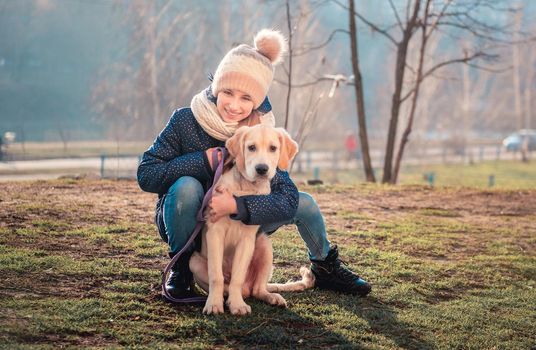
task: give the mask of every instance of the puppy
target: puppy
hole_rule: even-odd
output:
[[[286,301],[277,291],[301,291],[314,286],[314,277],[308,268],[301,268],[302,281],[283,284],[268,284],[272,272],[273,256],[271,242],[265,234],[257,234],[259,225],[246,225],[239,221],[233,220],[227,216],[219,219],[215,222],[207,222],[202,233],[202,250],[193,254],[190,260],[190,268],[198,285],[209,294],[203,310],[204,314],[216,314],[224,312],[224,295],[228,296],[226,304],[232,314],[243,315],[251,313],[251,307],[244,302],[244,298],[252,296],[273,305],[286,307]],[[235,196],[252,195],[270,194],[270,181],[276,173],[276,168],[287,169],[290,162],[297,152],[298,146],[284,129],[261,124],[253,127],[240,127],[226,143],[226,147],[234,161],[234,165],[224,173],[216,185],[215,195],[227,190]]]

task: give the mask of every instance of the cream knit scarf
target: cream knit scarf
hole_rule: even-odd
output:
[[[218,140],[225,141],[232,136],[239,127],[244,125],[251,126],[261,123],[275,126],[275,117],[271,111],[263,115],[256,113],[244,120],[240,122],[233,122],[229,123],[224,121],[218,113],[216,105],[208,99],[207,93],[207,88],[193,97],[191,104],[191,108],[195,118],[201,126],[209,135]]]
[[[218,113],[216,105],[207,98],[207,90],[205,89],[193,97],[191,104],[191,108],[195,118],[201,126],[209,135],[218,140],[225,141],[232,136],[238,127],[238,122],[234,122],[228,123],[223,120]]]

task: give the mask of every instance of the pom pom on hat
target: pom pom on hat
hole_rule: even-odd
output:
[[[254,44],[257,51],[269,59],[273,65],[275,65],[281,62],[284,54],[286,53],[287,43],[285,37],[278,31],[267,29],[263,29],[257,33],[254,39]]]
[[[286,49],[287,43],[285,37],[278,31],[267,29],[263,29],[255,35],[254,42],[254,47],[243,44],[231,49],[223,58],[216,69],[211,87],[215,97],[224,89],[236,89],[248,94],[251,96],[254,103],[254,109],[257,109],[265,98],[273,79],[274,71],[274,65],[281,62]]]

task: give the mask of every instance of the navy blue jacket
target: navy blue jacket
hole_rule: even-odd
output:
[[[212,181],[214,175],[205,152],[208,148],[224,146],[224,142],[213,138],[203,130],[196,120],[190,108],[183,108],[175,111],[166,126],[158,136],[151,147],[144,153],[137,171],[137,179],[141,189],[148,192],[158,193],[160,199],[177,179],[183,176],[190,176],[196,178],[207,190]],[[276,174],[271,181],[271,193],[267,195],[252,195],[236,197],[238,214],[230,216],[236,220],[240,220],[246,224],[259,225],[290,220],[295,216],[298,204],[298,190],[286,171],[277,170]],[[157,206],[161,204],[159,199]]]

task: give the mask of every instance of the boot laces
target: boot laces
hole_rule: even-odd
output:
[[[360,278],[359,277],[359,276],[351,271],[347,268],[348,264],[344,261],[340,259],[337,259],[334,263],[334,267],[333,271],[342,279],[347,282],[350,282]],[[345,266],[341,266],[341,262],[343,265]]]

